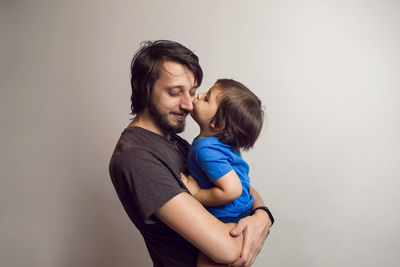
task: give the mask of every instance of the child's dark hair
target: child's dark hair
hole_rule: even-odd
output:
[[[214,125],[216,129],[221,129],[216,136],[223,142],[233,147],[238,150],[242,149],[246,150],[252,147],[260,134],[262,128],[264,117],[264,113],[262,108],[260,99],[244,85],[232,79],[220,79],[215,83],[223,92],[219,95],[220,105],[215,115],[211,121]]]

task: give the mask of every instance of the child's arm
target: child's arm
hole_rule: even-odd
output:
[[[202,205],[207,206],[213,206],[222,205],[230,202],[234,200],[239,197],[242,193],[242,185],[238,176],[234,170],[231,170],[223,176],[214,181],[215,187],[207,189],[200,189],[197,183],[192,176],[186,176],[186,183],[184,177],[182,180],[188,188],[192,194]]]

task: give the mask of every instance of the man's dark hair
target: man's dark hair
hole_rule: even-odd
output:
[[[150,99],[155,81],[160,77],[162,65],[166,61],[172,61],[181,64],[189,69],[194,75],[196,85],[200,86],[203,77],[203,73],[199,63],[198,57],[190,50],[177,42],[166,40],[158,40],[153,42],[149,41],[143,42],[140,49],[136,53],[131,62],[131,86],[132,90],[131,101],[131,109],[133,115],[140,113],[150,103]]]
[[[262,127],[264,118],[264,114],[260,100],[254,93],[241,83],[231,79],[220,79],[215,83],[222,92],[218,97],[220,104],[218,109],[215,115],[211,121],[214,125],[216,129],[221,129],[216,136],[224,143],[230,145],[238,150],[242,149],[246,150],[252,147],[260,134]]]

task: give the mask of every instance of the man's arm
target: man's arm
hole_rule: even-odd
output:
[[[256,257],[260,251],[264,242],[269,234],[269,228],[271,227],[272,223],[268,215],[265,211],[261,210],[257,210],[252,216],[249,216],[239,221],[235,228],[230,231],[231,236],[237,236],[243,234],[244,238],[243,242],[243,246],[240,258],[236,262],[231,265],[234,266],[251,266],[255,260]],[[260,206],[264,206],[264,202],[256,190],[251,186],[250,191],[254,198],[252,209]]]
[[[239,221],[239,223],[229,233],[233,236],[237,236],[243,233],[244,237],[244,241],[240,258],[232,266],[249,266],[253,263],[269,233],[269,228],[271,227],[272,223],[268,215],[265,211],[261,210],[256,210],[254,214],[243,219]],[[254,201],[252,207],[253,210],[258,207],[265,205],[261,197],[256,190],[252,187],[250,187],[250,193],[254,196]],[[189,182],[189,188],[192,193],[197,191],[199,189],[197,184],[195,180],[191,177],[182,176],[182,180],[187,186]],[[190,183],[191,179],[195,183]]]
[[[236,261],[240,256],[242,248],[243,239],[243,235],[239,234],[235,238],[228,233],[232,229],[232,225],[224,224],[212,215],[195,199],[187,193],[180,193],[171,199],[160,208],[155,214],[160,219],[179,234],[216,262],[225,263],[231,263]]]
[[[222,223],[212,215],[196,200],[190,195],[186,193],[180,193],[165,204],[154,214],[183,237],[216,262],[225,263],[233,263],[233,266],[249,266],[253,263],[261,248],[269,232],[271,222],[265,211],[257,210],[254,214],[243,219],[232,229],[231,225]],[[254,201],[253,208],[264,205],[264,203],[258,193],[251,187],[251,192],[254,197]]]

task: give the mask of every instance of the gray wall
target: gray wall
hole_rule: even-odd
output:
[[[205,91],[220,77],[235,78],[252,88],[264,102],[268,116],[266,126],[254,149],[244,154],[250,165],[252,182],[276,216],[277,222],[254,266],[366,266],[398,266],[400,261],[399,205],[400,162],[400,5],[398,1],[244,1],[12,1],[2,0],[0,6],[1,53],[0,58],[0,133],[0,265],[6,267],[22,266],[43,267],[96,266],[151,266],[142,240],[121,207],[108,177],[108,161],[121,130],[129,123],[129,63],[142,40],[172,39],[183,43],[198,54],[205,72],[205,79],[200,91]],[[198,130],[191,119],[184,135],[190,142]]]

